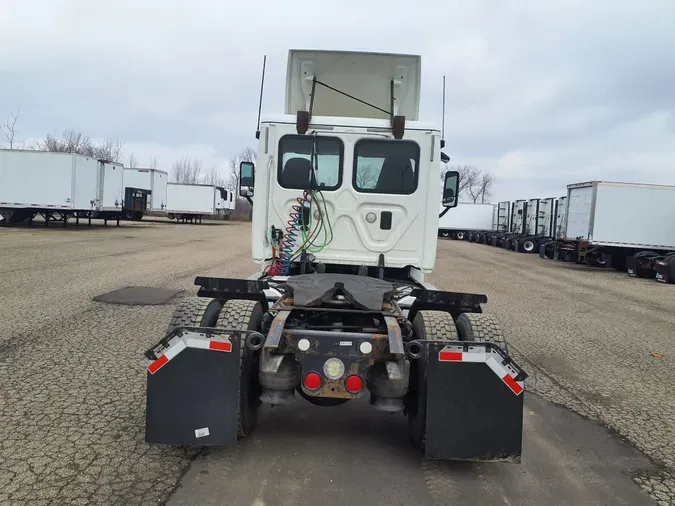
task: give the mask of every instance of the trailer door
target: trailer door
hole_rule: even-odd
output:
[[[568,192],[567,207],[567,215],[565,239],[589,239],[589,233],[591,225],[592,214],[594,194],[594,186],[590,185],[569,188]]]

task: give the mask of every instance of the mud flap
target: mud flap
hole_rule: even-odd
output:
[[[489,343],[445,342],[428,342],[426,438],[425,453],[428,458],[455,460],[520,462],[522,444],[524,381],[527,375],[498,347]]]
[[[180,328],[146,353],[149,358],[154,358],[147,371],[146,429],[145,440],[150,443],[196,446],[226,446],[235,445],[237,441],[237,423],[239,396],[240,358],[240,337],[236,331],[206,328]]]

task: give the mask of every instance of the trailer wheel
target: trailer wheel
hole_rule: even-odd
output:
[[[406,410],[408,418],[409,434],[414,444],[424,451],[426,440],[426,364],[427,358],[424,356],[411,362],[410,379],[410,388],[408,397],[406,401]],[[414,338],[417,339],[434,341],[439,340],[458,340],[458,334],[451,314],[441,311],[422,310],[418,312],[412,323]]]
[[[465,232],[461,231],[457,231],[455,235],[457,240],[464,240],[465,238]]]
[[[636,273],[638,277],[643,278],[655,278],[655,273],[653,269],[645,266],[639,259],[636,263]],[[659,256],[657,252],[646,250],[645,251],[641,251],[635,254],[634,257],[636,260],[640,258],[653,259]]]
[[[501,326],[492,315],[481,313],[461,313],[456,321],[456,325],[460,340],[464,341],[483,342],[491,343],[500,347],[504,352],[508,354],[507,344]]]
[[[252,351],[244,344],[246,340],[242,339],[240,349],[240,388],[238,412],[238,437],[243,438],[249,435],[254,429],[257,423],[257,411],[260,404],[259,397],[261,393],[261,388],[258,381],[259,352]],[[264,310],[259,302],[244,300],[228,300],[223,305],[214,327],[221,328],[244,330],[260,330]]]

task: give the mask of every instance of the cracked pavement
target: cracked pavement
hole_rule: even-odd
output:
[[[151,446],[144,443],[145,371],[147,362],[142,353],[162,336],[176,301],[162,306],[121,306],[92,302],[93,297],[122,287],[136,285],[166,287],[193,293],[195,275],[234,275],[251,271],[248,227],[226,223],[195,225],[140,222],[115,226],[74,229],[0,228],[0,428],[0,504],[62,505],[119,504],[155,504],[166,497],[196,451]]]
[[[475,244],[440,241],[435,273],[430,280],[442,289],[486,293],[489,299],[485,309],[502,320],[512,353],[531,376],[527,386],[543,398],[567,407],[616,431],[660,465],[655,466],[603,429],[532,395],[526,402],[524,466],[458,468],[419,460],[406,442],[405,423],[356,403],[345,406],[343,413],[303,403],[301,410],[263,410],[260,428],[234,451],[214,450],[197,457],[196,450],[151,446],[144,443],[145,367],[144,351],[161,337],[177,300],[158,306],[122,306],[93,302],[94,297],[125,286],[139,285],[184,290],[183,295],[193,295],[195,275],[246,276],[251,273],[249,224],[225,223],[182,225],[142,221],[104,228],[80,229],[2,228],[0,236],[0,504],[62,505],[79,504],[156,504],[167,499],[176,504],[276,504],[327,504],[391,499],[388,504],[447,504],[448,493],[456,494],[453,503],[470,504],[488,497],[491,503],[508,500],[526,504],[601,504],[608,496],[632,504],[647,504],[645,490],[658,504],[675,504],[675,486],[670,472],[675,464],[675,371],[672,339],[675,329],[675,286],[562,264]],[[376,460],[387,463],[382,472],[369,476],[370,486],[360,481]],[[223,485],[223,472],[230,474],[229,484]]]

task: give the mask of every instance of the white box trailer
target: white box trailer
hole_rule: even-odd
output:
[[[19,222],[32,219],[38,213],[43,215],[47,221],[66,220],[72,215],[84,213],[90,217],[114,217],[121,212],[123,197],[123,168],[121,164],[98,160],[94,158],[78,154],[25,150],[0,150],[0,214],[11,221]]]
[[[166,210],[167,214],[170,219],[185,220],[192,220],[196,219],[200,221],[203,216],[210,216],[228,213],[226,206],[225,198],[227,190],[221,187],[205,184],[193,184],[167,183],[167,203]],[[227,195],[228,206],[229,204],[229,195]]]
[[[494,216],[492,229],[496,232],[508,232],[510,228],[511,212],[511,201],[503,201],[498,203],[495,212]]]
[[[627,266],[630,274],[642,277],[654,277],[653,262],[675,251],[675,186],[598,181],[568,184],[565,236],[557,245],[556,258],[602,266],[611,266],[622,270]]]
[[[145,211],[156,212],[165,212],[167,203],[167,195],[168,173],[161,170],[149,168],[124,168],[125,206],[130,207],[129,196],[132,192],[131,189],[139,189],[148,191],[146,202]]]
[[[470,232],[493,230],[493,224],[497,206],[495,204],[477,203],[467,203],[459,202],[457,206],[439,218],[438,232],[440,237],[450,237],[461,240],[467,239]],[[440,209],[441,213],[445,208],[441,207]]]

